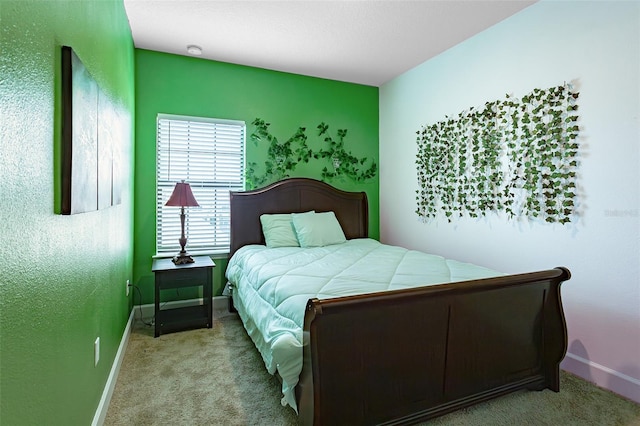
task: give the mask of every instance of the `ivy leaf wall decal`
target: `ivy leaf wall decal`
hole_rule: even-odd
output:
[[[423,220],[434,219],[441,211],[450,223],[455,216],[481,217],[490,212],[503,212],[510,218],[539,218],[549,223],[569,223],[576,212],[576,183],[579,149],[577,139],[579,135],[578,92],[573,92],[570,83],[545,89],[536,89],[519,100],[508,93],[503,100],[486,102],[482,108],[471,107],[454,117],[445,116],[444,120],[423,127],[416,132],[418,145],[416,163],[419,188],[416,192],[417,214]]]
[[[322,167],[321,176],[322,180],[331,180],[338,177],[346,177],[358,182],[369,180],[377,175],[377,165],[375,161],[366,159],[367,157],[358,158],[345,148],[345,139],[347,135],[347,129],[337,129],[335,138],[331,136],[328,125],[322,121],[316,128],[318,137],[322,139],[320,149],[313,149],[309,146],[305,127],[300,127],[286,142],[280,143],[276,137],[270,134],[269,129],[270,123],[257,117],[251,124],[256,127],[250,137],[254,144],[268,143],[267,158],[264,165],[264,171],[260,174],[258,165],[254,162],[247,164],[246,177],[247,188],[256,188],[291,176],[298,164],[317,160],[327,162],[328,166]]]

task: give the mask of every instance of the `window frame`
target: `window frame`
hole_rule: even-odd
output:
[[[189,184],[200,207],[185,207],[185,234],[187,238],[186,251],[193,255],[216,255],[229,253],[230,227],[229,191],[244,190],[246,186],[246,122],[237,120],[158,113],[156,119],[156,181],[155,236],[156,254],[153,258],[172,257],[180,250],[180,207],[164,206],[171,194],[176,183],[183,180]],[[209,176],[207,167],[212,168]],[[171,125],[179,127],[171,129]],[[206,243],[211,238],[211,244]]]

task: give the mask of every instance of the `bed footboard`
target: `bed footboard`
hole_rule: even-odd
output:
[[[571,277],[566,267],[546,271],[325,300],[312,299],[308,302],[304,326],[304,363],[297,390],[300,423],[309,425],[370,424],[408,424],[431,418],[521,389],[551,389],[559,392],[559,365],[567,350],[567,333],[560,295],[560,284]]]

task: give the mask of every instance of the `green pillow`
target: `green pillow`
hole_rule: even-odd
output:
[[[262,214],[260,218],[263,234],[265,238],[266,247],[276,248],[274,247],[298,247],[299,243],[292,222],[292,214]],[[313,212],[299,214],[301,215],[313,214]]]
[[[311,214],[292,214],[292,220],[300,247],[320,247],[328,245],[343,243],[346,241],[344,233],[333,211],[328,212]]]

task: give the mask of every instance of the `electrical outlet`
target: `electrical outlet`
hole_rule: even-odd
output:
[[[129,296],[130,281],[128,278],[126,281],[126,296]]]
[[[94,366],[97,366],[100,358],[100,337],[97,337],[97,338],[94,343]]]

